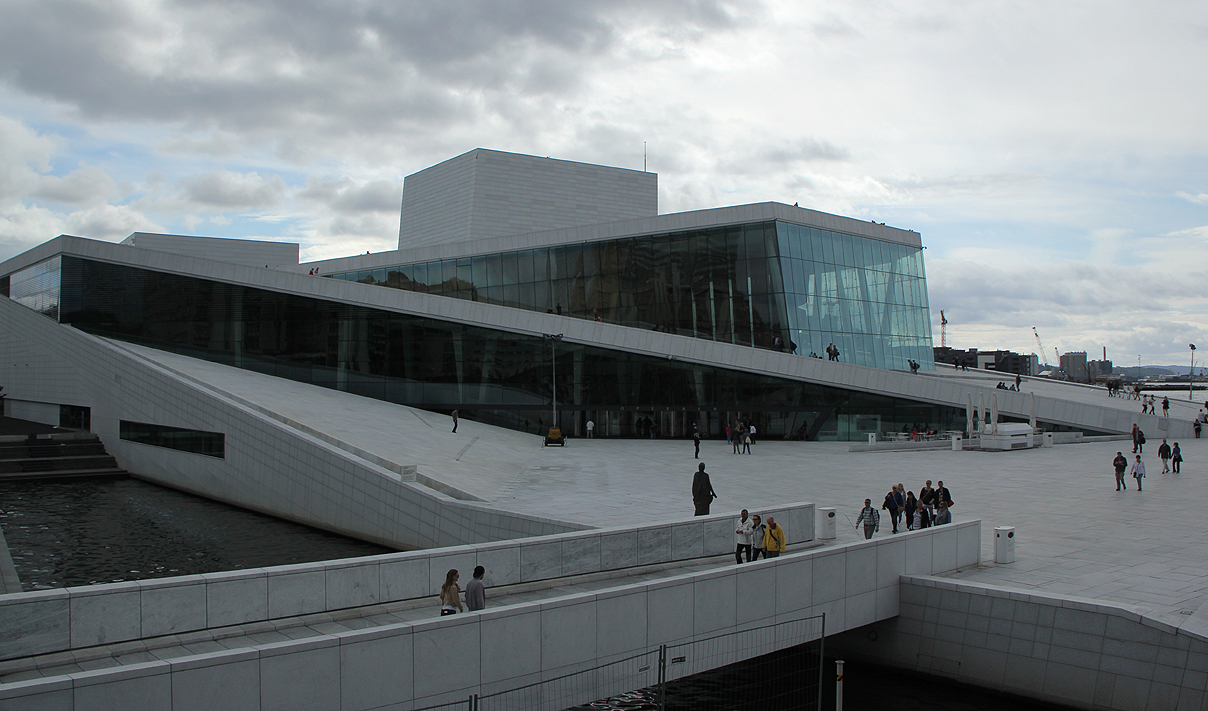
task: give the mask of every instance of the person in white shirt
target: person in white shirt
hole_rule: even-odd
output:
[[[1145,465],[1141,459],[1141,455],[1137,454],[1131,469],[1130,473],[1135,479],[1137,483],[1138,492],[1142,490],[1142,480],[1145,476]]]
[[[594,421],[588,420],[586,424],[587,438],[590,439],[595,438],[593,437],[594,431]]]
[[[749,435],[751,444],[756,444],[756,426],[752,424],[749,427]]]
[[[746,562],[751,562],[751,536],[754,525],[753,521],[748,516],[748,511],[745,509],[741,511],[741,518],[738,520],[736,530],[736,550],[735,555],[737,564],[743,563],[743,556],[744,550],[746,555]]]

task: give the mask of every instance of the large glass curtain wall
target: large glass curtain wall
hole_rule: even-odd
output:
[[[964,411],[851,391],[570,343],[551,344],[541,338],[164,273],[63,256],[60,321],[91,332],[378,399],[436,410],[462,409],[463,415],[520,429],[550,422],[552,359],[557,358],[557,390],[560,424],[572,433],[581,432],[588,417],[597,422],[597,436],[627,436],[649,431],[638,424],[649,417],[664,435],[685,434],[695,422],[704,434],[722,435],[726,421],[740,418],[755,423],[767,437],[802,436],[811,439],[864,440],[869,432],[883,433],[921,425],[945,429],[964,425]]]
[[[934,370],[929,309],[922,249],[873,239],[862,238],[794,224],[778,223],[780,262],[783,269],[789,336],[798,346],[798,352],[826,355],[825,350],[832,342],[841,352],[840,360],[882,368],[905,369],[912,358],[924,369]]]
[[[550,247],[333,274],[333,278],[585,318],[595,318],[622,325],[769,349],[779,339],[788,351],[821,353],[830,342],[838,345],[846,362],[885,368],[906,368],[909,357],[932,369],[930,329],[921,249],[861,237],[777,222],[764,222]]]

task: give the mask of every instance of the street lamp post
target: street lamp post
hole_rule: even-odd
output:
[[[1195,344],[1188,344],[1191,352],[1191,369],[1189,372],[1189,401],[1194,400],[1193,392],[1194,386],[1194,356],[1196,349]]]
[[[557,418],[556,393],[556,343],[563,339],[564,334],[543,334],[543,339],[550,341],[551,345],[551,354],[552,374],[551,379],[552,401],[552,412],[551,427],[560,427]]]

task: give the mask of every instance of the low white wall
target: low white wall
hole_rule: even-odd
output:
[[[476,565],[484,565],[487,586],[499,586],[719,555],[734,551],[734,514],[720,514],[679,521],[657,522],[637,527],[616,528],[340,560],[3,595],[0,604],[0,660],[209,628],[436,595],[449,569],[457,568],[466,580]],[[814,504],[800,503],[767,512],[782,521],[790,545],[814,540]]]
[[[319,637],[0,686],[0,706],[10,710],[124,708],[155,710],[340,708],[344,711],[460,700],[559,676],[669,643],[689,641],[721,633],[825,614],[828,635],[899,615],[899,579],[904,575],[931,575],[978,563],[982,523],[973,521],[775,558],[550,600]]]
[[[54,426],[58,426],[60,421],[60,406],[57,404],[14,399],[10,397],[5,399],[4,412],[5,416]],[[12,384],[6,383],[6,388],[11,390]]]
[[[907,576],[901,581],[899,617],[828,640],[828,652],[952,678],[959,681],[1080,708],[1132,711],[1165,711],[1203,708],[1208,698],[1208,629],[1193,632],[1186,623],[1180,628],[1143,615],[1119,605],[1009,590],[952,580]]]

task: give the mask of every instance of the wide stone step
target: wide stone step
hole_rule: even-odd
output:
[[[98,455],[103,455],[107,452],[100,440],[79,442],[26,444],[6,444],[0,445],[0,461],[67,456]]]
[[[126,478],[130,476],[128,471],[115,467],[60,470],[53,470],[38,472],[16,472],[0,473],[0,482],[45,481],[56,481],[80,479],[107,478]]]
[[[116,468],[116,462],[112,456],[105,454],[99,455],[46,457],[4,460],[0,462],[0,474],[38,472]]]

